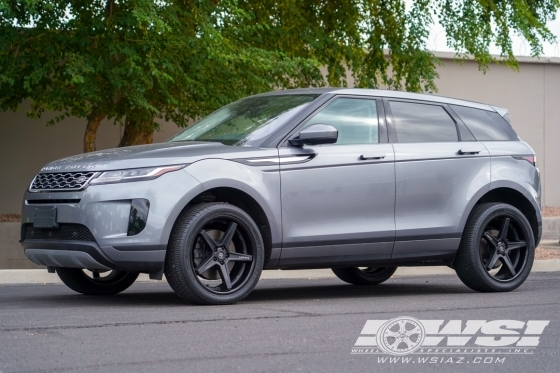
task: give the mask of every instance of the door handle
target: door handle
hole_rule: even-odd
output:
[[[458,152],[459,155],[469,155],[479,154],[480,152],[480,150],[468,149],[460,149]]]
[[[379,159],[383,159],[385,158],[387,154],[381,153],[365,153],[361,155],[359,159],[362,160]]]

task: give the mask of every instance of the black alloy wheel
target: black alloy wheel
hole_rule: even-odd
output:
[[[528,257],[527,243],[524,231],[521,227],[521,223],[513,216],[505,214],[496,217],[487,224],[482,235],[480,245],[480,258],[487,272],[497,281],[506,282],[513,280],[523,272],[523,268],[526,266]]]
[[[230,218],[218,218],[210,221],[199,230],[195,243],[195,247],[190,258],[193,262],[195,272],[200,283],[206,286],[208,290],[218,294],[228,294],[236,291],[244,285],[249,278],[250,273],[255,264],[255,259],[252,253],[254,249],[247,238],[248,231],[234,219]]]
[[[224,203],[204,203],[192,207],[180,216],[171,236],[166,257],[165,273],[171,287],[182,299],[199,304],[232,304],[246,297],[258,282],[264,263],[264,245],[258,227],[247,213],[238,207]]]
[[[349,267],[347,268],[332,268],[333,273],[341,280],[354,285],[376,285],[386,281],[394,274],[398,267]]]
[[[136,280],[139,274],[138,272],[130,272],[111,270],[97,270],[93,269],[89,270],[76,268],[57,268],[56,271],[62,282],[74,291],[87,295],[113,295],[122,292],[131,286]]]
[[[462,240],[453,265],[458,275],[465,285],[476,291],[488,292],[493,291],[510,291],[515,289],[523,283],[529,274],[534,260],[535,242],[534,234],[526,217],[517,209],[511,205],[500,203],[487,203],[476,206],[473,210],[464,230]]]

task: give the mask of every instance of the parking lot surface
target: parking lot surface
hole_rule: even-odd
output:
[[[558,372],[560,361],[560,272],[547,273],[533,273],[522,287],[511,293],[492,294],[475,293],[467,288],[454,276],[426,276],[393,278],[379,286],[369,287],[348,285],[336,279],[292,279],[262,280],[250,296],[240,303],[230,306],[196,306],[183,303],[164,282],[136,284],[122,294],[111,297],[90,297],[74,293],[62,285],[0,285],[0,369],[1,373],[22,372],[301,372],[432,372],[436,371],[455,372]],[[414,358],[408,361],[382,359],[391,356],[386,354],[352,354],[353,348],[367,320],[387,320],[401,316],[408,316],[421,320],[551,320],[540,337],[539,345],[528,354],[483,355],[476,361],[476,354],[441,355],[406,355]],[[436,360],[417,361],[422,356]]]

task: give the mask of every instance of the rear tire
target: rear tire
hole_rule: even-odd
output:
[[[463,233],[461,243],[454,261],[454,267],[458,276],[464,284],[475,291],[484,292],[504,292],[511,291],[519,287],[527,278],[533,265],[535,249],[535,241],[532,229],[526,217],[517,209],[510,205],[502,203],[486,203],[475,207],[470,216]]]
[[[348,268],[332,268],[332,270],[339,279],[348,283],[356,285],[376,285],[384,282],[392,276],[397,269],[397,267],[368,267],[364,269],[361,269],[357,267],[350,267]]]
[[[84,270],[76,268],[57,268],[56,271],[59,277],[66,286],[75,291],[87,295],[115,295],[129,288],[135,281],[140,273],[134,272],[124,272],[116,271],[104,272],[100,274],[108,273],[106,276],[101,276],[98,271],[92,271],[93,276],[88,276]],[[94,278],[96,273],[98,278]]]

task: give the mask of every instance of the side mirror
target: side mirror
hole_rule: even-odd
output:
[[[338,130],[334,127],[330,125],[326,124],[314,124],[302,130],[296,138],[289,140],[289,144],[296,146],[309,145],[332,144],[337,142],[338,138]]]

